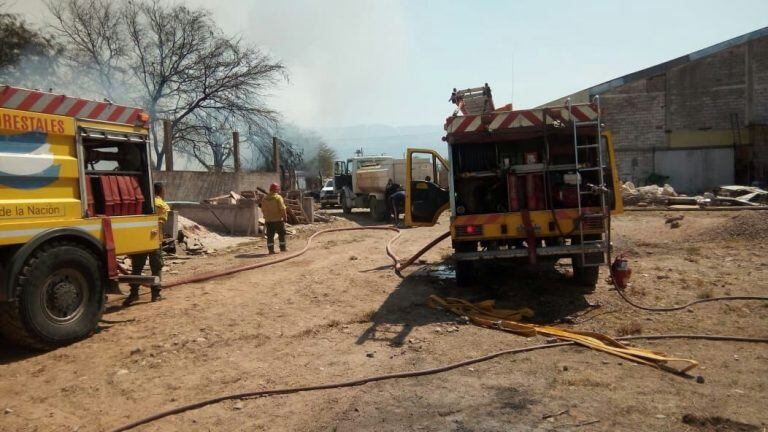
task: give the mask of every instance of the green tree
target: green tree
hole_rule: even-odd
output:
[[[323,141],[320,141],[315,159],[316,159],[316,164],[320,174],[324,178],[330,178],[333,174],[334,162],[337,157],[336,151]]]

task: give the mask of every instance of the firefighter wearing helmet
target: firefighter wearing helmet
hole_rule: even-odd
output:
[[[275,254],[274,243],[275,233],[278,237],[280,251],[284,252],[287,250],[286,245],[286,239],[285,222],[287,218],[286,210],[286,206],[282,197],[279,193],[281,187],[276,183],[272,183],[269,189],[269,193],[261,200],[261,208],[265,219],[267,242],[267,246],[270,254]]]

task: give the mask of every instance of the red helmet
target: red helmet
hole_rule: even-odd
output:
[[[278,191],[280,190],[280,186],[276,183],[272,183],[270,186],[269,190],[272,191]]]

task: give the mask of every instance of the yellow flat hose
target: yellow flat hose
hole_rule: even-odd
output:
[[[430,307],[443,309],[461,316],[465,316],[474,324],[483,327],[497,329],[528,337],[536,335],[552,337],[560,340],[573,342],[580,345],[610,354],[635,362],[680,373],[686,372],[698,366],[698,362],[690,359],[671,357],[663,353],[637,348],[629,347],[608,336],[599,333],[574,330],[566,330],[551,326],[545,326],[516,322],[522,318],[530,318],[533,314],[532,310],[526,308],[515,310],[496,309],[494,300],[472,303],[462,299],[450,298],[444,299],[435,295],[431,295],[427,303]],[[683,364],[679,369],[671,368],[670,363]]]

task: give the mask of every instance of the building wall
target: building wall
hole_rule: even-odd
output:
[[[198,202],[215,196],[227,194],[232,191],[256,190],[257,186],[267,191],[271,183],[280,181],[279,173],[269,172],[237,173],[229,172],[168,171],[153,171],[153,180],[165,182],[166,190],[166,200],[173,201],[187,201]]]
[[[258,220],[263,217],[260,209],[253,201],[234,204],[218,205],[177,203],[173,205],[173,210],[182,216],[204,226],[210,230],[233,235],[246,235],[255,236],[260,233],[259,228]]]
[[[604,122],[613,133],[620,178],[642,185],[651,173],[671,176],[670,183],[674,186],[675,172],[661,172],[655,153],[673,148],[688,150],[745,146],[736,150],[734,181],[745,183],[754,180],[765,181],[768,170],[768,147],[760,128],[756,133],[751,125],[768,125],[768,36],[684,62],[678,62],[653,76],[636,78],[622,85],[600,93]],[[582,91],[573,96],[577,99],[585,99]],[[669,171],[672,167],[665,163],[663,169]],[[598,85],[593,91],[605,88]],[[702,183],[699,187],[703,190],[707,187]],[[705,159],[693,157],[692,161]],[[707,169],[703,166],[694,169]]]
[[[618,164],[620,178],[635,181],[646,178],[652,171],[653,161],[652,149],[665,143],[664,103],[665,77],[662,75],[651,79],[635,81],[600,95],[604,122],[612,133]]]

